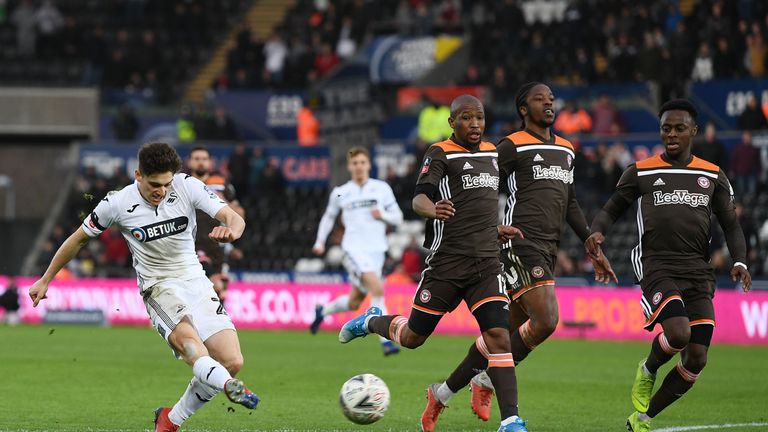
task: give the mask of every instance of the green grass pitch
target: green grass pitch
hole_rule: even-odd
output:
[[[263,400],[259,408],[254,412],[229,404],[221,394],[182,427],[186,431],[355,430],[387,431],[418,430],[427,384],[443,380],[466,352],[472,338],[434,335],[423,347],[384,359],[374,336],[345,345],[338,344],[335,333],[322,333],[314,337],[304,332],[239,332],[246,363],[240,376]],[[152,410],[161,405],[171,406],[181,394],[192,375],[185,363],[174,360],[162,339],[149,328],[119,328],[23,326],[14,328],[0,327],[0,431],[152,431]],[[520,386],[520,409],[532,432],[581,431],[623,431],[625,418],[631,411],[629,392],[637,361],[648,352],[648,344],[551,340],[542,345],[517,370]],[[709,363],[696,387],[654,421],[654,429],[731,423],[768,422],[768,348],[713,345]],[[376,424],[357,427],[342,416],[338,404],[338,392],[345,379],[362,372],[376,373],[388,384],[393,398],[387,415]],[[467,389],[456,395],[438,422],[439,431],[496,431],[499,419],[494,401],[494,416],[488,424],[475,419],[470,410]],[[768,425],[732,428],[736,432],[768,430]],[[672,361],[661,370],[660,377],[673,365]]]

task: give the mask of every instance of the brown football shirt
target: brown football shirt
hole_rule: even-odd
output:
[[[432,251],[435,257],[448,254],[475,257],[498,257],[497,233],[498,217],[498,197],[499,175],[496,146],[488,142],[483,142],[472,148],[466,148],[451,139],[431,145],[426,153],[417,183],[417,194],[429,188],[436,189],[436,193],[432,200],[448,199],[454,204],[455,215],[447,220],[428,219],[426,223],[426,234],[424,246]]]
[[[639,243],[631,252],[631,260],[637,281],[641,280],[652,271],[671,271],[684,277],[712,277],[712,268],[709,262],[709,246],[712,212],[717,215],[734,211],[733,190],[726,176],[718,166],[694,156],[688,164],[672,164],[660,156],[655,156],[632,165],[624,172],[617,186],[616,195],[622,199],[627,207],[636,199],[638,204],[637,220]]]
[[[556,255],[565,219],[569,213],[580,215],[580,221],[571,223],[579,236],[585,239],[588,234],[588,229],[575,196],[574,181],[574,149],[570,142],[552,133],[552,139],[548,140],[529,131],[521,131],[512,134],[503,139],[498,146],[501,179],[506,182],[505,186],[509,194],[506,204],[503,224],[512,225],[522,230],[525,238],[510,240],[501,247],[508,248],[514,245],[525,245],[535,247],[550,255]]]

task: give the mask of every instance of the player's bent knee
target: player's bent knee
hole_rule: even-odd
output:
[[[677,328],[664,330],[665,335],[670,346],[674,348],[682,349],[689,343],[691,334],[690,329],[688,326]]]
[[[228,371],[233,377],[241,370],[244,364],[244,359],[242,355],[238,353],[238,354],[221,362],[222,364]]]
[[[511,349],[510,335],[508,329],[502,328],[492,328],[482,332],[483,339],[491,353],[498,353],[509,352]]]
[[[423,345],[427,338],[427,337],[417,334],[413,332],[405,332],[401,338],[400,344],[404,347],[411,349],[415,349]]]
[[[535,335],[543,339],[544,339],[551,335],[555,330],[559,322],[559,318],[557,314],[549,314],[543,317],[538,317],[534,320],[532,320]]]
[[[691,372],[698,374],[704,369],[707,363],[707,358],[706,354],[701,354],[699,355],[692,355],[687,357],[683,364],[685,368]]]

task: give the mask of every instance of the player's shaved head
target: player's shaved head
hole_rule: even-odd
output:
[[[450,108],[451,113],[451,117],[455,117],[464,107],[469,106],[478,106],[483,109],[483,104],[479,99],[471,95],[465,94],[457,97],[452,101]]]

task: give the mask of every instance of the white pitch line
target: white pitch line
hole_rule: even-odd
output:
[[[704,430],[717,429],[732,428],[749,427],[768,426],[768,423],[758,423],[755,422],[751,423],[730,424],[710,425],[688,426],[672,427],[659,429],[655,429],[651,432],[674,432],[691,431]]]

